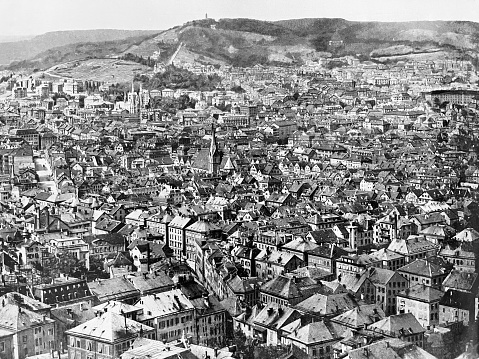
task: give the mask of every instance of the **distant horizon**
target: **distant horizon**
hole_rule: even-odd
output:
[[[0,42],[12,42],[21,41],[44,35],[48,33],[64,32],[99,31],[105,30],[118,31],[139,31],[152,32],[156,31],[161,32],[172,28],[176,26],[181,26],[188,22],[202,20],[204,19],[192,19],[180,24],[174,25],[168,28],[160,29],[129,28],[82,28],[76,29],[72,28],[68,29],[54,29],[39,33],[31,34],[7,35],[0,35]],[[223,19],[245,19],[269,22],[276,22],[292,20],[322,19],[338,19],[350,22],[365,22],[388,23],[403,23],[426,22],[450,22],[454,21],[459,22],[464,22],[479,23],[479,21],[467,20],[449,20],[451,19],[444,20],[440,19],[434,20],[417,20],[395,21],[367,20],[353,20],[337,17],[311,17],[289,18],[274,20],[266,20],[253,18],[235,17],[224,17],[218,18],[208,17],[208,19],[216,20],[217,21]],[[18,38],[18,40],[14,40],[8,41],[4,39],[13,39]]]
[[[341,18],[349,21],[396,22],[431,21],[467,21],[479,23],[479,0],[455,0],[452,7],[450,1],[442,0],[386,0],[337,0],[333,3],[324,3],[317,0],[299,0],[293,3],[288,0],[221,0],[138,0],[134,2],[125,0],[85,0],[81,2],[58,0],[45,0],[41,2],[33,2],[29,0],[16,0],[15,2],[7,1],[0,1],[0,13],[5,14],[0,25],[0,38],[33,37],[50,32],[112,29],[110,30],[145,30],[162,31],[189,21],[204,19],[207,13],[209,18],[217,19],[228,18],[246,18],[267,21],[275,21],[314,18]]]

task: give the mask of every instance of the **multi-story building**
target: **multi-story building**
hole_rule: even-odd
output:
[[[338,278],[342,275],[353,275],[362,273],[366,269],[372,265],[372,261],[370,260],[369,256],[365,255],[344,255],[337,259],[336,260],[336,271]]]
[[[440,103],[447,102],[454,104],[465,104],[469,103],[473,100],[477,99],[479,95],[479,91],[473,90],[457,90],[452,89],[448,90],[434,90],[425,94],[426,100],[428,100],[432,103],[439,101]]]
[[[38,265],[43,266],[45,260],[48,256],[47,248],[37,241],[31,240],[22,244],[17,247],[17,253],[18,259],[20,264],[28,266],[33,265]]]
[[[333,345],[340,340],[335,335],[333,330],[329,328],[325,321],[314,322],[301,326],[301,320],[299,320],[284,327],[285,331],[290,331],[290,334],[285,336],[286,337],[282,340],[284,344],[292,344],[301,350],[305,354],[308,359],[320,358],[329,359],[334,357]]]
[[[51,239],[47,245],[48,251],[54,255],[58,255],[65,252],[75,256],[79,261],[83,262],[86,268],[89,269],[89,262],[90,254],[89,245],[83,239],[79,237],[67,236],[62,236]]]
[[[19,173],[22,168],[34,166],[33,159],[33,153],[32,148],[29,144],[25,144],[18,148],[8,149],[0,149],[0,174],[3,174],[12,176]]]
[[[399,292],[408,288],[408,280],[396,272],[381,268],[370,267],[367,271],[367,275],[375,287],[376,297],[376,303],[380,304],[386,315],[396,314],[396,294]]]
[[[63,303],[74,302],[82,300],[92,300],[93,298],[85,279],[82,279],[63,277],[54,278],[51,283],[37,285],[33,287],[33,293],[36,299],[37,299],[43,303],[50,305],[56,305]]]
[[[426,330],[424,329],[412,313],[406,313],[402,314],[392,315],[383,319],[368,326],[368,330],[373,330],[387,337],[399,338],[407,342],[412,343],[422,348],[424,347],[424,334]]]
[[[175,216],[169,224],[168,229],[168,243],[174,254],[178,258],[185,257],[187,253],[186,238],[186,228],[195,221],[189,217]]]
[[[229,114],[223,117],[223,119],[224,125],[228,128],[234,128],[249,127],[250,123],[251,117],[246,114]]]
[[[357,249],[359,247],[363,247],[369,245],[373,243],[373,227],[366,222],[364,226],[358,223],[353,222],[346,226],[348,234],[349,247],[353,249]]]
[[[186,256],[187,260],[195,262],[196,254],[196,244],[197,242],[200,246],[204,244],[209,240],[213,239],[219,239],[221,236],[221,228],[210,222],[200,220],[186,227],[185,232]]]
[[[371,264],[375,267],[382,268],[394,271],[405,265],[405,257],[398,253],[391,251],[386,248],[383,248],[375,252],[372,252],[369,256],[372,262]]]
[[[16,129],[14,133],[14,135],[23,139],[31,145],[34,149],[38,149],[39,148],[40,140],[40,135],[36,129],[24,128],[26,129]]]
[[[416,284],[422,284],[433,287],[437,289],[441,289],[442,283],[449,273],[449,271],[443,266],[439,264],[434,263],[426,259],[418,259],[414,261],[409,263],[398,269],[398,273],[408,280],[410,288]]]
[[[112,254],[115,254],[125,250],[125,238],[122,234],[116,233],[109,234],[105,234],[88,237],[82,237],[89,245],[90,249],[90,257],[94,257],[103,259]]]
[[[221,305],[215,296],[205,294],[201,298],[191,299],[191,302],[195,309],[194,313],[195,313],[194,319],[196,327],[195,329],[196,337],[192,339],[196,344],[212,347],[221,347],[225,345],[226,341],[226,310]]]
[[[320,285],[317,285],[315,281],[308,277],[302,278],[279,275],[262,285],[260,289],[260,300],[264,303],[275,303],[284,306],[292,306],[300,302],[319,290]]]
[[[427,329],[435,325],[439,325],[439,303],[445,293],[438,289],[422,284],[417,284],[407,289],[398,293],[397,294],[397,314],[408,313],[412,313],[423,327]]]
[[[260,278],[268,280],[296,269],[299,267],[304,265],[304,261],[299,257],[295,254],[285,252],[273,251],[272,253],[268,253],[265,249],[257,255],[255,259],[256,265],[256,275]]]
[[[454,268],[460,271],[470,272],[474,272],[479,270],[479,254],[474,249],[474,245],[469,243],[462,243],[458,248],[452,248],[451,246],[447,246],[441,249],[438,255],[443,258],[450,263],[454,265]]]
[[[195,308],[189,299],[183,293],[180,289],[175,289],[165,292],[144,296],[134,305],[143,309],[143,314],[139,319],[140,322],[150,325],[156,332],[156,337],[160,340],[173,341],[181,338],[183,334],[187,337],[196,338]]]
[[[438,249],[438,245],[436,245],[426,240],[424,236],[410,236],[406,239],[400,239],[394,240],[389,244],[388,249],[399,254],[403,255],[405,258],[405,262],[409,263],[417,259],[425,258],[431,256],[435,255]]]
[[[0,328],[5,336],[0,338],[0,356],[9,351],[12,355],[7,358],[19,359],[23,359],[30,356],[49,353],[56,348],[56,344],[55,321],[46,315],[26,309],[24,305],[20,303],[7,302],[4,300],[0,309]],[[3,347],[4,352],[1,351]]]
[[[312,250],[307,251],[308,256],[308,260],[307,265],[323,269],[333,274],[334,277],[336,277],[336,267],[337,269],[336,260],[342,256],[348,253],[341,248],[333,244],[329,244],[325,243]]]
[[[467,326],[472,322],[475,310],[473,307],[474,301],[468,293],[452,290],[447,290],[439,303],[439,324],[461,324]]]
[[[155,329],[141,323],[127,318],[111,311],[106,311],[108,312],[100,313],[94,318],[73,328],[66,331],[68,352],[68,359],[85,358],[95,358],[110,359],[119,358],[121,354],[128,350],[133,342],[139,337],[143,337],[151,339],[156,339]]]

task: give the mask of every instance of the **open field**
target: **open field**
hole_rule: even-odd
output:
[[[114,83],[129,82],[131,81],[136,73],[148,73],[152,72],[152,69],[146,66],[133,62],[116,59],[91,59],[87,60],[83,60],[73,61],[58,65],[55,66],[46,71],[46,73],[55,77],[59,77],[70,78],[78,80],[90,80]]]

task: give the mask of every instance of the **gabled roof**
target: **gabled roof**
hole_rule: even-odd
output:
[[[456,234],[454,238],[458,241],[463,242],[472,242],[478,239],[479,239],[479,232],[472,228],[467,228],[462,231]]]

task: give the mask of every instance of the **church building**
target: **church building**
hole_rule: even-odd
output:
[[[220,166],[222,159],[222,153],[218,145],[216,138],[214,124],[212,130],[212,137],[209,149],[200,149],[197,153],[192,164],[192,170],[196,172],[205,172],[214,176],[217,176],[219,173]]]

